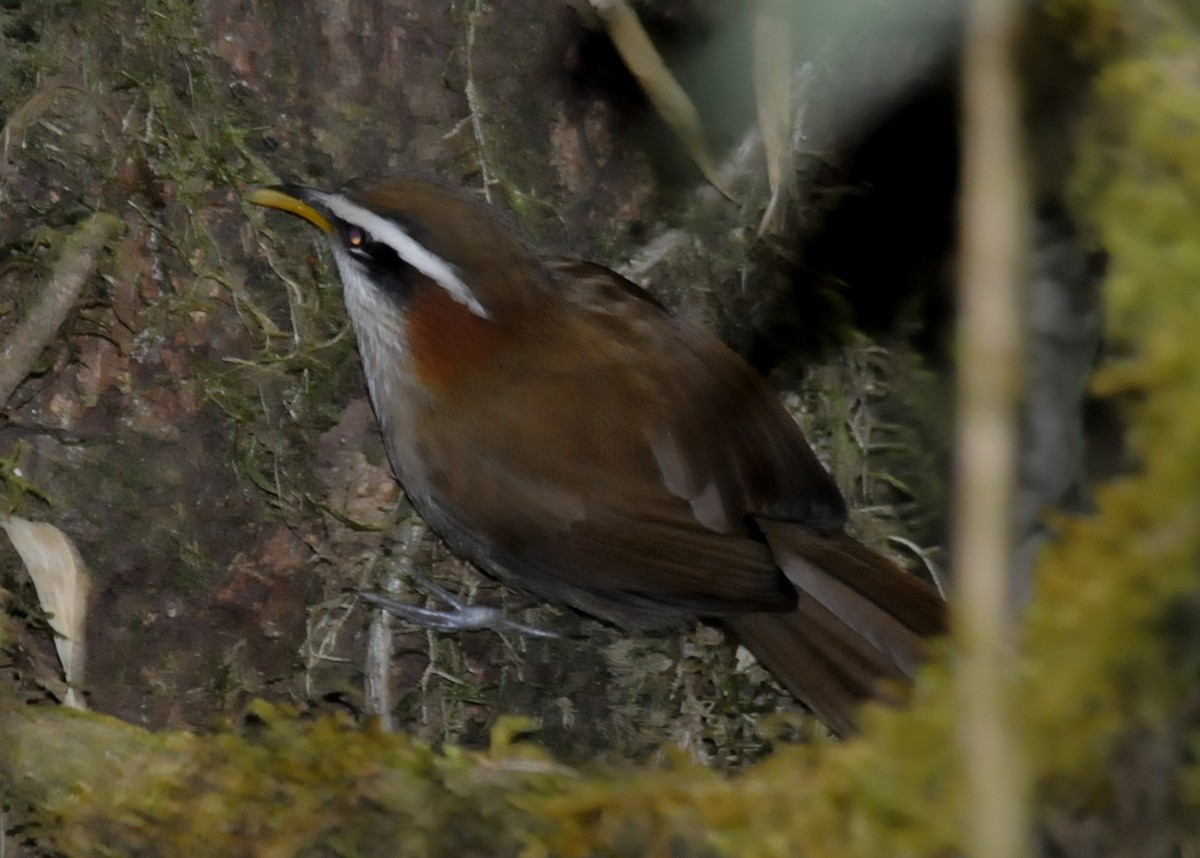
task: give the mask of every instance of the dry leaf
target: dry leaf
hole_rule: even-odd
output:
[[[674,131],[706,179],[727,198],[731,196],[718,173],[713,159],[705,143],[698,113],[690,99],[666,66],[634,11],[624,0],[589,0],[592,8],[598,13],[609,36],[626,66],[636,79],[660,115]]]
[[[43,609],[52,614],[51,627],[56,632],[55,644],[68,686],[64,704],[79,709],[86,709],[82,694],[77,690],[83,681],[86,652],[85,635],[88,592],[90,588],[90,577],[79,553],[69,538],[55,526],[42,522],[33,522],[17,517],[5,517],[0,521],[29,573]]]

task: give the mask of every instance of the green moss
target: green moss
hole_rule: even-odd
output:
[[[109,719],[97,718],[85,726],[65,712],[55,727],[59,736],[86,731],[86,740],[107,746],[110,779],[102,789],[74,789],[47,798],[39,817],[53,821],[55,846],[65,855],[339,855],[352,856],[503,855],[517,852],[516,834],[496,823],[505,816],[520,817],[503,798],[515,784],[534,789],[557,769],[544,756],[511,744],[509,735],[499,735],[493,754],[434,753],[427,744],[355,726],[345,717],[328,716],[309,721],[297,719],[294,712],[256,703],[244,727],[205,738],[179,732],[154,737]],[[27,722],[7,723],[28,739],[36,734]],[[72,772],[79,758],[54,765],[56,775]]]
[[[30,497],[47,505],[52,505],[51,499],[47,493],[32,482],[22,473],[21,463],[24,452],[24,445],[19,442],[14,445],[7,456],[0,457],[0,485],[3,489],[5,498],[0,509],[0,514],[12,514]]]

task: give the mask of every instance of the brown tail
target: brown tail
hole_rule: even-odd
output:
[[[800,603],[793,612],[743,615],[726,620],[746,647],[833,730],[842,736],[856,731],[856,707],[866,699],[887,693],[879,683],[909,678],[923,657],[925,638],[946,632],[946,605],[935,589],[845,534],[820,535],[792,523],[759,521],[778,564],[797,589]]]

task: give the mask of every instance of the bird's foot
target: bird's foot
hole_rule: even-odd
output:
[[[357,591],[357,595],[367,602],[423,628],[446,632],[490,629],[497,632],[512,631],[536,637],[558,638],[556,633],[514,620],[499,609],[489,606],[468,604],[458,597],[433,582],[410,573],[412,577],[423,590],[450,606],[450,610],[441,610],[413,605],[380,593],[368,591]]]

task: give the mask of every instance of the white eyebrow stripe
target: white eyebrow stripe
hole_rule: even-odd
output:
[[[393,249],[401,259],[435,281],[456,301],[464,305],[474,314],[482,318],[488,318],[489,314],[460,277],[454,266],[421,245],[398,225],[336,194],[320,193],[319,200],[333,215],[364,230]]]

